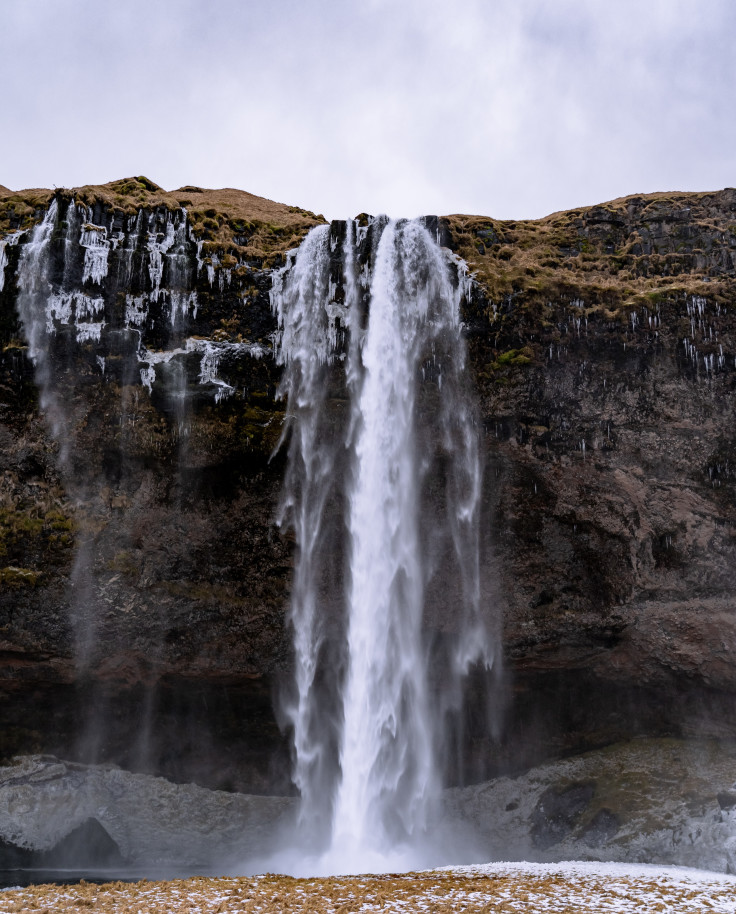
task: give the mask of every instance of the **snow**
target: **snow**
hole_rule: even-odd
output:
[[[265,912],[348,912],[452,912],[499,911],[522,914],[575,912],[579,914],[647,914],[657,912],[732,914],[736,911],[736,876],[671,867],[573,862],[551,864],[517,863],[491,863],[401,874],[296,879],[271,874],[252,877],[199,877],[153,882],[64,885],[50,885],[9,889],[0,894],[0,914],[40,908],[57,911],[76,911],[85,906],[109,914],[133,910],[151,912]]]

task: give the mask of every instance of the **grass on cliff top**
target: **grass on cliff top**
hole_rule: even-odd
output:
[[[733,297],[733,279],[708,274],[708,269],[695,269],[693,261],[715,248],[730,247],[736,256],[736,195],[732,190],[697,193],[657,193],[626,196],[600,205],[559,212],[537,220],[496,220],[480,216],[456,214],[445,217],[455,251],[464,259],[490,299],[497,303],[510,296],[523,295],[527,301],[562,300],[582,297],[612,306],[651,304],[658,296],[682,292],[726,300]],[[650,244],[651,253],[640,250]]]
[[[526,914],[555,911],[565,914],[608,911],[618,914],[646,911],[733,912],[734,877],[666,869],[593,864],[564,864],[538,865],[521,863],[402,874],[296,879],[284,876],[269,875],[246,878],[195,878],[165,882],[152,882],[35,886],[0,893],[0,913],[92,910],[112,914],[146,911],[150,914],[184,911],[196,914],[303,912],[338,914],[360,911],[404,912],[408,911],[457,912],[501,912]]]
[[[188,186],[167,192],[144,176],[119,179],[104,185],[90,185],[66,189],[31,189],[14,192],[0,185],[0,238],[14,230],[27,228],[37,222],[55,194],[91,205],[99,203],[110,209],[132,214],[143,208],[166,207],[171,210],[186,207],[196,237],[205,243],[204,256],[216,252],[222,257],[243,255],[247,258],[267,258],[296,246],[312,226],[324,222],[324,217],[295,206],[288,206],[234,188],[210,189]]]
[[[733,299],[733,280],[696,265],[714,249],[731,248],[736,258],[736,191],[695,193],[658,193],[623,197],[603,204],[555,213],[538,220],[496,220],[484,216],[452,215],[443,219],[451,234],[453,247],[468,264],[491,301],[498,303],[510,296],[523,295],[527,304],[579,298],[615,309],[625,304],[635,308],[661,294],[696,294],[726,302]],[[323,216],[230,188],[211,190],[189,185],[167,192],[142,175],[98,185],[59,190],[35,189],[14,192],[0,186],[0,236],[38,221],[55,193],[131,214],[144,207],[187,208],[195,237],[202,242],[202,257],[216,257],[223,266],[233,268],[240,261],[260,260],[264,266],[274,266],[277,256],[298,245],[311,227],[325,221]]]

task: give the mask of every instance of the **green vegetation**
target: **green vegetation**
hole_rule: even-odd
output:
[[[130,578],[137,578],[140,573],[140,566],[133,553],[128,550],[122,550],[114,555],[108,563],[109,570],[120,573]]]
[[[56,508],[49,511],[44,515],[40,513],[38,505],[28,510],[16,507],[0,507],[0,558],[10,562],[27,561],[27,556],[33,556],[34,563],[50,549],[72,546],[75,527],[74,520]]]
[[[21,568],[13,566],[9,566],[4,568],[0,568],[0,586],[2,586],[16,589],[22,587],[35,587],[42,573],[33,569]]]
[[[491,367],[495,372],[502,368],[529,365],[533,360],[533,352],[527,346],[523,349],[511,349],[499,354],[491,365]]]
[[[0,549],[3,543],[12,542],[24,538],[31,538],[40,535],[44,527],[43,519],[12,508],[2,508],[0,512]]]

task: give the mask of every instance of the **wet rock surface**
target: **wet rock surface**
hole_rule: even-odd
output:
[[[550,788],[540,798],[533,812],[531,833],[534,846],[543,850],[558,843],[572,833],[576,823],[587,807],[594,796],[595,790],[592,784],[573,784],[561,790]],[[590,826],[586,833],[586,838],[597,837],[603,823],[599,820],[591,820]]]
[[[504,777],[471,787],[445,791],[444,810],[448,817],[474,826],[479,848],[491,859],[549,861],[590,860],[684,865],[728,873],[736,872],[736,808],[722,806],[722,795],[732,793],[736,770],[736,744],[662,739],[639,739],[538,766],[515,778]]]
[[[76,870],[130,866],[146,867],[226,865],[268,853],[280,829],[289,827],[296,801],[281,797],[260,797],[214,791],[103,766],[84,766],[45,756],[31,756],[16,761],[12,766],[0,768],[0,869],[39,867],[47,869],[72,865]]]

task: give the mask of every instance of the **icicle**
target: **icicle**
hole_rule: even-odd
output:
[[[82,228],[79,244],[85,248],[85,253],[82,282],[86,283],[89,279],[98,286],[108,274],[108,256],[110,248],[110,243],[107,239],[107,232],[105,227],[94,225],[87,222]]]

